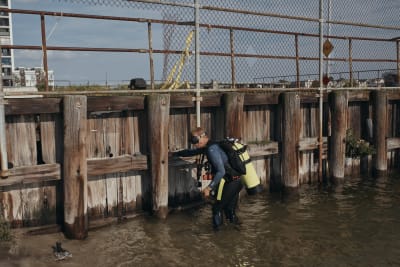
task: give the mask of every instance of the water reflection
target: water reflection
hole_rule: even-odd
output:
[[[65,262],[66,266],[230,266],[400,266],[400,232],[397,225],[400,220],[400,177],[370,178],[361,177],[348,179],[343,184],[336,186],[302,186],[296,195],[286,196],[268,193],[254,197],[242,197],[238,214],[244,223],[239,227],[227,226],[217,233],[212,232],[210,207],[206,206],[193,210],[171,214],[165,222],[146,216],[121,224],[90,232],[87,241],[64,240],[62,234],[30,237],[21,246],[25,252],[14,258],[0,260],[0,265],[30,263],[22,266],[55,266],[49,246],[62,238],[63,246],[72,252],[73,257]]]

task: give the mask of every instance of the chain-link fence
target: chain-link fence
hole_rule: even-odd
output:
[[[241,1],[229,0],[198,0],[200,11],[200,20],[199,39],[201,84],[205,86],[217,83],[222,87],[304,87],[317,86],[320,75],[320,26],[323,25],[324,59],[324,75],[330,78],[332,86],[344,87],[349,85],[368,86],[382,85],[382,78],[389,73],[398,77],[400,65],[400,24],[398,18],[400,7],[400,1],[346,0],[299,0],[294,2],[289,0],[274,1],[258,0]],[[190,32],[195,29],[195,0],[144,0],[140,1],[118,0],[57,0],[71,5],[102,6],[110,6],[123,9],[144,10],[142,19],[146,19],[149,23],[148,29],[151,33],[147,50],[150,60],[146,63],[152,81],[164,81],[175,72],[175,76],[193,85],[195,81],[195,38],[190,38]],[[193,53],[181,54],[186,48]],[[136,38],[145,39],[149,37],[145,34]]]

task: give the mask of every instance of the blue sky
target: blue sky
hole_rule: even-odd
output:
[[[107,79],[109,84],[126,83],[132,78],[139,77],[149,80],[149,58],[147,54],[127,53],[83,52],[48,51],[48,68],[54,70],[55,78],[60,84],[77,83],[85,84],[90,83],[104,84]],[[147,23],[140,23],[79,19],[63,17],[46,17],[47,46],[63,46],[129,48],[148,48]],[[335,20],[374,24],[385,24],[399,27],[400,0],[375,1],[371,0],[332,0],[334,11],[332,19]],[[149,11],[141,9],[115,7],[108,5],[88,5],[56,0],[12,0],[12,8],[19,9],[55,11],[60,12],[96,14],[127,17],[162,18],[161,10]],[[310,23],[272,18],[268,19],[251,16],[246,16],[228,13],[224,15],[203,11],[205,23],[222,24],[234,24],[238,26],[275,29],[285,31],[318,33],[318,23]],[[226,4],[228,8],[240,8],[299,16],[318,17],[318,0],[296,0],[295,6],[291,0],[248,0],[244,6],[238,6],[236,0],[207,0],[208,5]],[[294,56],[292,36],[276,35],[236,32],[235,47],[238,53],[289,55]],[[295,74],[293,61],[261,60],[253,58],[237,59],[237,79],[248,79],[248,77],[273,76]],[[14,45],[41,45],[40,24],[40,16],[13,14],[13,29]],[[228,57],[216,59],[211,57],[203,57],[201,63],[202,80],[230,80],[230,61]],[[221,30],[212,30],[202,29],[201,33],[203,50],[229,53],[229,32]],[[387,38],[400,35],[400,30],[378,30],[370,28],[357,28],[339,25],[334,25],[331,33],[337,35],[366,36]],[[390,44],[376,46],[366,42],[353,42],[353,52],[361,58],[368,56],[372,58],[393,58],[394,47]],[[32,67],[41,66],[41,51],[15,50],[15,67]],[[313,40],[300,38],[300,51],[303,56],[318,57],[318,39]],[[165,49],[162,41],[163,29],[161,25],[153,24],[153,49]],[[347,41],[335,40],[333,56],[347,58]],[[318,61],[306,61],[301,64],[301,73],[318,73]],[[163,69],[163,57],[155,54],[155,80],[162,79]],[[354,64],[355,69],[367,69],[388,68],[395,64],[363,64]],[[180,29],[177,41],[171,49],[183,49],[183,45],[188,29]],[[338,63],[331,68],[335,71],[349,71],[346,63]],[[186,68],[193,81],[194,60],[192,57]],[[181,13],[172,15],[186,21],[191,19],[192,14]],[[176,59],[172,58],[169,63],[171,68]]]
[[[48,68],[54,70],[56,80],[66,83],[70,81],[76,83],[93,83],[104,84],[107,78],[109,84],[126,82],[132,78],[139,77],[149,79],[148,54],[109,53],[93,52],[48,51]],[[113,21],[79,19],[63,17],[54,17],[46,16],[47,46],[107,47],[120,48],[148,48],[147,33],[147,24],[132,23]],[[99,6],[87,6],[56,1],[40,0],[12,0],[12,8],[17,9],[40,10],[75,13],[133,17],[159,16],[158,12],[147,12],[127,9]],[[40,22],[40,16],[36,15],[13,14],[13,30],[14,44],[23,45],[41,45]],[[41,61],[42,55],[40,51],[24,50],[15,50],[15,67],[34,67],[42,65]],[[154,36],[161,34],[161,27],[154,26]],[[161,47],[160,40],[154,37],[154,47]]]

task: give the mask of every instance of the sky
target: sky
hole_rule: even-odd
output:
[[[127,84],[130,79],[140,77],[150,81],[149,55],[133,53],[80,52],[59,51],[48,51],[48,68],[53,71],[58,85],[79,84]],[[57,17],[46,16],[46,33],[48,46],[100,47],[108,48],[148,48],[147,23],[139,23]],[[373,0],[332,0],[334,10],[332,19],[374,24],[378,25],[382,23],[399,27],[400,0],[377,1]],[[39,10],[87,14],[96,14],[125,17],[164,18],[160,8],[149,10],[115,7],[108,5],[88,5],[58,0],[11,0],[12,8],[18,9]],[[202,11],[202,16],[212,23],[225,25],[230,24],[238,26],[275,29],[280,31],[307,32],[318,33],[318,23],[301,22],[271,18],[267,20],[260,17],[238,15],[227,13],[223,15]],[[289,36],[237,32],[235,36],[235,48],[238,53],[276,54],[294,56],[293,38]],[[248,77],[279,76],[286,73],[295,74],[295,65],[290,61],[271,61],[252,58],[237,59],[236,76],[244,80]],[[318,0],[296,0],[296,6],[289,0],[247,0],[256,9],[270,12],[318,18]],[[13,40],[15,45],[41,45],[40,16],[32,15],[13,14]],[[201,80],[230,80],[230,61],[228,57],[217,59],[205,56],[201,61]],[[225,53],[229,53],[229,31],[203,29],[201,33],[202,38],[201,49]],[[392,58],[394,50],[391,44],[377,47],[369,43],[353,42],[354,56],[365,57],[364,53],[373,58]],[[389,37],[393,35],[400,36],[400,31],[377,30],[369,28],[351,28],[347,26],[337,25],[332,28],[332,34]],[[43,64],[41,51],[14,50],[15,67],[39,67]],[[299,42],[301,46],[300,51],[303,56],[318,57],[318,39],[314,38],[312,43],[307,39],[300,37]],[[161,25],[153,24],[153,49],[164,49],[163,36],[163,29]],[[163,70],[164,58],[160,55],[154,54],[155,80],[163,80]],[[347,40],[339,40],[334,42],[335,47],[332,55],[347,57]],[[301,73],[318,73],[318,61],[307,62],[301,63]],[[247,6],[238,6],[236,0],[206,0],[209,5],[225,3],[228,8],[250,8]],[[179,41],[170,49],[183,50],[188,28],[177,32]],[[366,69],[386,68],[387,64],[366,66],[354,63],[355,68]],[[170,16],[184,20],[191,20],[193,15],[174,12]],[[191,79],[193,79],[194,60],[191,56],[185,68],[191,71]],[[339,63],[331,68],[336,71],[348,70],[347,64]],[[168,73],[177,58],[169,59]]]
[[[105,84],[106,80],[108,84],[127,83],[131,78],[142,77],[149,81],[149,62],[147,54],[89,52],[57,51],[48,51],[48,68],[54,71],[56,83],[65,85],[70,83],[93,84]],[[47,46],[56,46],[99,47],[126,48],[148,48],[147,29],[147,24],[112,21],[80,19],[61,17],[54,17],[46,16],[46,24]],[[99,14],[126,17],[160,16],[154,12],[139,11],[132,9],[127,9],[99,6],[87,6],[56,1],[40,0],[12,0],[12,8],[16,9],[39,10],[87,14]],[[36,15],[13,14],[13,40],[15,45],[41,45],[40,16]],[[14,50],[15,67],[42,67],[42,52],[32,50]],[[154,27],[153,35],[160,35],[161,27]],[[162,47],[159,39],[154,38],[154,47]]]

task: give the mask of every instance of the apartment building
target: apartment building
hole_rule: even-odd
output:
[[[3,85],[6,86],[13,86],[12,72],[14,68],[13,51],[10,49],[2,48],[1,51],[2,55],[1,60],[2,73]],[[0,45],[9,45],[13,44],[12,35],[12,22],[11,15],[7,12],[0,12]],[[11,8],[11,0],[0,0],[0,7]]]

